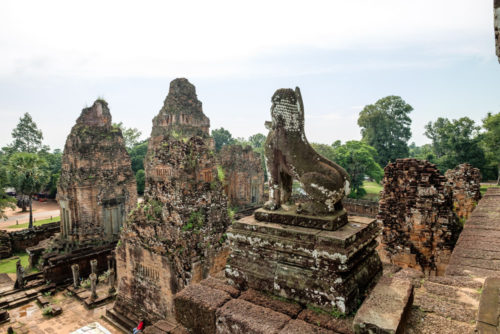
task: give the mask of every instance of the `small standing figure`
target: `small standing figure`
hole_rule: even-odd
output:
[[[24,288],[24,276],[25,272],[20,260],[19,259],[16,263],[16,281],[15,288],[22,289]]]
[[[144,321],[141,320],[136,328],[133,329],[133,334],[142,333],[144,328]]]

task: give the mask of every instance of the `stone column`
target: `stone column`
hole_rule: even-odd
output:
[[[109,294],[113,294],[116,290],[115,289],[115,272],[113,268],[111,268],[109,272],[109,291],[108,289]]]
[[[78,264],[74,264],[71,266],[73,278],[73,285],[76,290],[79,286],[79,278],[80,280],[79,271],[79,266]]]
[[[111,269],[114,269],[114,256],[112,255],[107,255],[107,261],[108,267],[108,271],[111,271]]]
[[[91,273],[89,277],[90,278],[91,286],[91,294],[90,299],[93,300],[97,299],[97,297],[98,297],[96,292],[97,280],[97,276],[95,273]]]
[[[91,273],[97,275],[98,271],[98,261],[96,259],[92,259],[90,262],[91,268]]]

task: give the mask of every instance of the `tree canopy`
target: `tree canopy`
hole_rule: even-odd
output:
[[[33,196],[42,190],[49,180],[48,165],[45,159],[34,153],[19,152],[12,155],[9,160],[9,168],[8,172],[10,184],[15,187],[17,193],[27,196],[29,200],[30,211],[29,228],[33,228],[33,221],[31,204]]]
[[[42,145],[43,135],[41,130],[39,129],[29,113],[25,113],[20,119],[18,124],[13,130],[11,135],[14,140],[11,145],[6,148],[13,153],[14,152],[20,152],[37,153],[40,151],[48,151],[48,147]]]
[[[119,122],[112,125],[121,129],[124,141],[127,151],[129,151],[136,145],[140,142],[139,139],[142,134],[137,128],[128,128],[124,126],[122,122]]]
[[[366,176],[373,178],[377,183],[383,178],[383,170],[376,161],[377,153],[375,149],[364,142],[352,140],[354,141],[347,141],[344,145],[339,141],[334,142],[331,146],[322,144],[312,144],[313,148],[319,153],[330,160],[335,162],[345,169],[351,179],[350,184],[351,192],[350,197],[358,198],[363,196],[366,192],[363,188],[363,182]]]
[[[212,130],[211,134],[214,139],[215,143],[215,148],[216,152],[219,152],[223,146],[232,144],[236,141],[233,139],[232,134],[227,130],[222,127],[221,128]]]
[[[440,117],[434,122],[429,122],[425,127],[425,135],[432,140],[432,148],[435,155],[435,162],[443,173],[447,170],[453,168],[462,163],[469,163],[475,167],[482,169],[486,161],[484,151],[481,146],[481,136],[479,133],[480,127],[475,125],[474,121],[468,117],[452,120]]]
[[[483,145],[485,152],[487,160],[487,164],[486,168],[488,168],[491,174],[486,176],[497,177],[497,184],[500,184],[500,113],[494,114],[488,113],[486,118],[483,121],[483,128],[485,129],[485,133],[483,135]]]
[[[411,132],[410,128],[411,122],[409,115],[414,108],[408,104],[399,96],[388,96],[378,100],[375,104],[367,105],[360,113],[358,120],[358,124],[361,128],[362,140],[374,148],[378,153],[377,161],[380,166],[384,166],[389,162],[394,161],[398,158],[408,157],[409,152],[408,141],[411,136]]]

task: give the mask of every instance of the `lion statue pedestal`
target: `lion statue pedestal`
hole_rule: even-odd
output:
[[[349,178],[344,169],[315,152],[306,139],[304,131],[304,110],[300,89],[278,89],[272,98],[270,131],[265,144],[266,163],[269,174],[270,200],[252,216],[243,218],[233,224],[227,234],[233,249],[226,266],[226,276],[231,283],[242,289],[252,288],[307,305],[313,305],[329,311],[333,309],[348,314],[357,307],[365,290],[382,272],[381,261],[375,249],[377,245],[376,237],[379,231],[375,219],[360,217],[348,217],[340,202],[349,190]],[[297,180],[307,194],[307,200],[297,203],[290,203],[293,180]]]

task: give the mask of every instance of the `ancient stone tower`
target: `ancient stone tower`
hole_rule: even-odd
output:
[[[108,105],[105,100],[97,100],[91,107],[83,109],[81,114],[67,138],[62,159],[62,165],[58,188],[58,197],[61,213],[61,234],[63,239],[69,241],[87,242],[104,241],[116,241],[119,236],[120,229],[128,213],[136,206],[137,198],[136,181],[131,166],[130,158],[125,148],[121,130],[113,126]]]
[[[250,146],[243,147],[240,145],[225,145],[218,154],[220,163],[219,173],[223,175],[226,193],[228,197],[229,203],[232,207],[241,207],[262,204],[263,200],[264,184],[264,171],[260,155],[252,150]]]
[[[153,127],[145,161],[146,183],[144,201],[130,216],[122,233],[122,238],[116,251],[119,292],[113,311],[133,319],[139,315],[151,321],[164,318],[173,313],[173,295],[192,282],[198,282],[209,274],[223,270],[228,252],[225,248],[225,232],[230,222],[227,212],[227,201],[222,184],[218,177],[213,141],[209,136],[209,119],[203,114],[201,104],[197,97],[194,86],[185,79],[177,79],[171,82],[169,93],[160,112],[153,120]]]
[[[435,165],[424,160],[410,159],[397,159],[396,162],[388,164],[384,169],[385,173],[383,181],[384,187],[380,197],[378,219],[383,225],[383,232],[382,245],[392,263],[404,267],[416,268],[428,275],[443,275],[462,228],[462,226],[453,210],[453,197],[451,188],[447,185],[446,178],[440,174]]]

